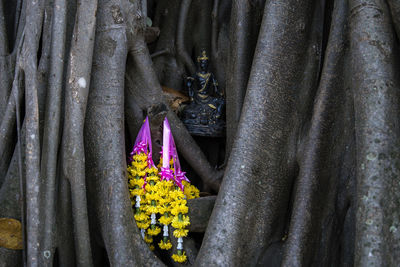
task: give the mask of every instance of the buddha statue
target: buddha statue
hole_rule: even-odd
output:
[[[205,50],[202,50],[201,56],[197,57],[198,69],[194,76],[195,77],[185,77],[185,85],[187,89],[190,100],[190,104],[184,108],[181,116],[184,124],[185,124],[191,134],[203,136],[222,136],[224,131],[225,123],[223,119],[225,103],[223,92],[218,88],[218,84],[214,76],[208,69],[209,60]]]

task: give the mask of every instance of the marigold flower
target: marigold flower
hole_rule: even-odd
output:
[[[171,201],[169,195],[169,189],[167,187],[161,186],[160,187],[157,183],[157,187],[156,190],[160,196],[162,198],[168,200],[169,203]]]
[[[161,228],[159,227],[154,227],[154,229],[152,229],[151,227],[147,229],[147,234],[152,236],[156,236],[157,235],[161,232]]]
[[[158,244],[160,248],[160,249],[167,250],[168,250],[172,248],[172,245],[169,239],[167,242],[164,242],[162,239]]]
[[[157,201],[161,198],[160,197],[157,192],[152,191],[151,193],[146,193],[146,196],[147,202],[149,205],[153,205],[153,206],[157,205]],[[154,203],[152,202],[155,201]]]
[[[137,174],[136,169],[135,169],[130,166],[129,168],[128,166],[128,173],[132,178],[136,176]]]
[[[187,204],[187,201],[184,199],[177,199],[179,200],[175,200],[170,203],[172,207],[181,206],[183,206]]]
[[[143,194],[141,197],[141,199],[140,204],[144,206],[145,205],[147,204],[146,194]]]
[[[143,229],[147,229],[150,225],[150,220],[146,221],[138,221],[136,222],[138,227],[138,228]]]
[[[159,177],[158,176],[150,175],[152,176],[147,176],[146,179],[146,181],[150,182],[151,181],[158,182],[159,181]]]
[[[166,205],[159,205],[158,208],[158,213],[160,214],[164,214],[170,211],[170,207]]]
[[[153,213],[157,213],[158,211],[158,210],[157,206],[152,206],[150,205],[146,207],[146,212],[149,214]]]
[[[190,221],[188,216],[183,215],[181,220],[180,218],[179,220],[179,216],[175,216],[172,221],[171,225],[175,228],[178,229],[182,229],[189,225],[190,225]]]
[[[170,191],[170,195],[171,199],[177,200],[179,199],[183,199],[185,196],[183,192],[179,189],[175,189],[177,190]]]
[[[183,181],[184,189],[184,193],[187,198],[187,199],[191,199],[198,198],[199,196],[199,190],[194,186],[185,181]]]
[[[166,225],[170,224],[173,219],[173,218],[172,216],[166,217],[167,216],[162,216],[159,218],[159,222],[164,225]]]
[[[158,200],[158,205],[161,206],[167,206],[165,207],[169,206],[169,204],[170,200],[166,198],[163,198],[160,194],[160,198]],[[160,211],[159,211],[160,214],[164,213]]]
[[[174,261],[179,263],[183,263],[186,262],[187,258],[185,254],[185,253],[184,251],[181,255],[175,254],[174,254],[171,256]]]
[[[188,207],[185,205],[178,205],[176,206],[171,209],[171,213],[174,215],[178,215],[179,213],[186,214],[188,211]]]
[[[138,195],[141,196],[145,194],[145,191],[141,188],[137,189],[130,190],[132,198],[133,197],[134,197]]]
[[[137,160],[142,161],[146,161],[148,157],[147,154],[142,152],[143,153],[141,153],[137,156]]]
[[[147,185],[146,183],[145,190],[148,192],[153,192],[151,191],[155,192],[153,194],[157,193],[156,192],[156,187],[155,185],[151,185],[149,182]]]
[[[147,163],[145,162],[137,161],[133,161],[132,164],[133,167],[138,171],[143,169],[147,167]]]
[[[138,171],[137,173],[138,175],[143,177],[144,175],[145,177],[146,172],[144,171]]]
[[[157,168],[153,166],[154,167],[149,168],[147,171],[149,174],[153,173],[155,175],[159,174],[158,173],[158,169]]]
[[[146,234],[144,238],[144,241],[147,243],[152,243],[153,242],[153,238],[150,236]]]
[[[147,171],[147,162],[137,162],[134,166],[136,167],[137,173],[138,175],[143,176],[148,172]],[[140,174],[137,172],[142,171],[145,173],[145,174]]]
[[[177,238],[182,237],[186,237],[188,233],[189,230],[185,229],[176,229],[175,231],[174,229],[173,235]]]
[[[129,180],[129,184],[133,187],[137,186],[141,188],[144,184],[145,180],[144,182],[144,179],[139,179],[133,178],[135,179],[131,179]]]
[[[172,190],[171,189],[173,185],[173,181],[171,180],[172,181],[162,180],[164,181],[160,181],[159,186],[163,188],[168,189],[168,192]]]
[[[134,216],[135,220],[138,221],[144,221],[149,219],[148,215],[147,215],[143,212],[138,212],[140,213],[136,213]]]
[[[136,154],[134,155],[133,158],[134,161],[143,161],[147,160],[147,156],[146,153],[140,152],[142,153]]]

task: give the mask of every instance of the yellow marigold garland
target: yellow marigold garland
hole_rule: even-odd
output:
[[[166,241],[166,242],[163,240],[161,240],[158,244],[160,248],[164,250],[168,250],[172,248],[172,244],[171,244],[170,240]]]
[[[146,210],[147,214],[150,215],[150,226],[151,227],[147,228],[146,235],[151,236],[157,236],[161,232],[161,228],[157,226],[156,215],[158,212],[159,201],[160,197],[157,190],[157,185],[159,181],[159,177],[157,176],[158,172],[157,167],[152,167],[146,170],[147,174],[146,180],[147,184],[145,186],[145,195],[147,203]],[[150,245],[150,249],[154,251],[154,245]]]
[[[180,263],[186,262],[187,257],[183,248],[183,237],[187,236],[189,231],[187,228],[190,224],[188,213],[187,199],[193,199],[199,197],[199,190],[190,183],[180,168],[179,161],[175,146],[169,127],[167,120],[164,120],[164,136],[166,127],[168,129],[167,134],[167,144],[163,144],[163,148],[166,148],[165,159],[170,159],[168,164],[163,167],[163,158],[162,156],[158,168],[154,167],[151,158],[151,144],[150,151],[143,149],[150,142],[147,138],[147,143],[143,142],[138,145],[131,154],[131,163],[128,167],[128,183],[132,205],[135,211],[134,218],[145,242],[149,244],[149,249],[154,250],[153,237],[163,232],[163,237],[158,244],[159,248],[164,250],[168,250],[172,248],[172,244],[169,238],[168,230],[169,224],[174,228],[173,236],[177,238],[177,243],[176,252],[172,256],[173,260]],[[149,135],[149,128],[143,135]],[[162,225],[162,229],[157,225]],[[148,124],[148,118],[145,122]],[[158,224],[157,221],[157,213],[158,215]]]
[[[181,190],[178,186],[175,186],[173,191],[170,192],[171,200],[171,208],[172,206],[171,212],[174,216],[172,220],[171,225],[175,229],[173,232],[174,237],[178,238],[177,252],[172,255],[172,259],[177,262],[181,263],[186,261],[186,257],[185,253],[183,249],[183,237],[186,237],[188,234],[188,230],[184,228],[191,224],[188,215],[187,217],[188,210],[186,198],[185,194]]]
[[[138,227],[141,231],[142,236],[147,244],[153,242],[145,234],[146,229],[150,226],[150,219],[147,213],[145,192],[143,188],[145,181],[144,179],[146,174],[147,168],[147,157],[146,153],[140,152],[132,156],[132,161],[128,168],[128,182],[130,193],[131,200],[134,211],[135,211],[134,216]]]
[[[171,222],[173,218],[170,212],[171,208],[170,204],[171,200],[169,192],[173,186],[173,181],[164,179],[160,173],[161,181],[157,185],[157,190],[159,194],[159,201],[158,212],[160,215],[159,222],[162,226],[163,230],[163,235],[162,239],[158,244],[160,249],[167,250],[171,249],[172,245],[170,239],[169,240],[168,226]],[[161,157],[159,166],[157,167],[161,168],[162,163],[162,159]],[[172,159],[170,161],[170,165],[174,163]]]
[[[187,258],[186,253],[185,255],[185,251],[181,250],[178,250],[177,254],[173,254],[172,257],[172,258],[175,262],[182,263],[186,262]]]

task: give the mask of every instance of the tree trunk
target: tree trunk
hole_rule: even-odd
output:
[[[172,251],[150,250],[142,238],[134,219],[127,181],[127,159],[144,118],[149,116],[153,146],[153,157],[157,164],[162,140],[162,121],[168,117],[186,176],[201,190],[201,198],[189,200],[190,232],[183,245],[187,258],[187,265],[206,266],[394,266],[400,261],[400,194],[400,167],[399,77],[400,3],[394,0],[287,0],[235,0],[111,1],[20,0],[16,1],[0,1],[0,206],[0,218],[15,218],[22,223],[23,251],[0,247],[0,266],[184,266],[171,260]],[[192,137],[180,119],[179,108],[170,106],[162,88],[187,94],[182,78],[196,73],[196,59],[202,48],[211,59],[210,68],[226,98],[226,135],[220,139]],[[176,247],[178,242],[171,234],[172,244]]]

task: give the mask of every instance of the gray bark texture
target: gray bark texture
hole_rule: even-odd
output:
[[[19,266],[334,266],[397,266],[400,260],[400,2],[396,0],[135,0],[0,0],[0,218],[12,218],[21,221],[23,250],[15,250],[0,246],[0,267]],[[189,235],[182,240],[187,262],[183,264],[174,262],[171,257],[177,250],[178,241],[169,229],[173,249],[165,252],[157,247],[160,238],[155,238],[155,250],[151,251],[142,238],[134,219],[127,181],[127,161],[137,134],[146,116],[150,119],[154,161],[158,164],[162,142],[162,124],[165,117],[169,120],[183,169],[188,177],[201,191],[199,198],[188,200]],[[224,114],[226,133],[220,138],[192,136],[180,119],[180,111],[187,103],[174,107],[187,92],[183,79],[197,72],[197,58],[204,48],[210,60],[209,67],[226,99]]]

